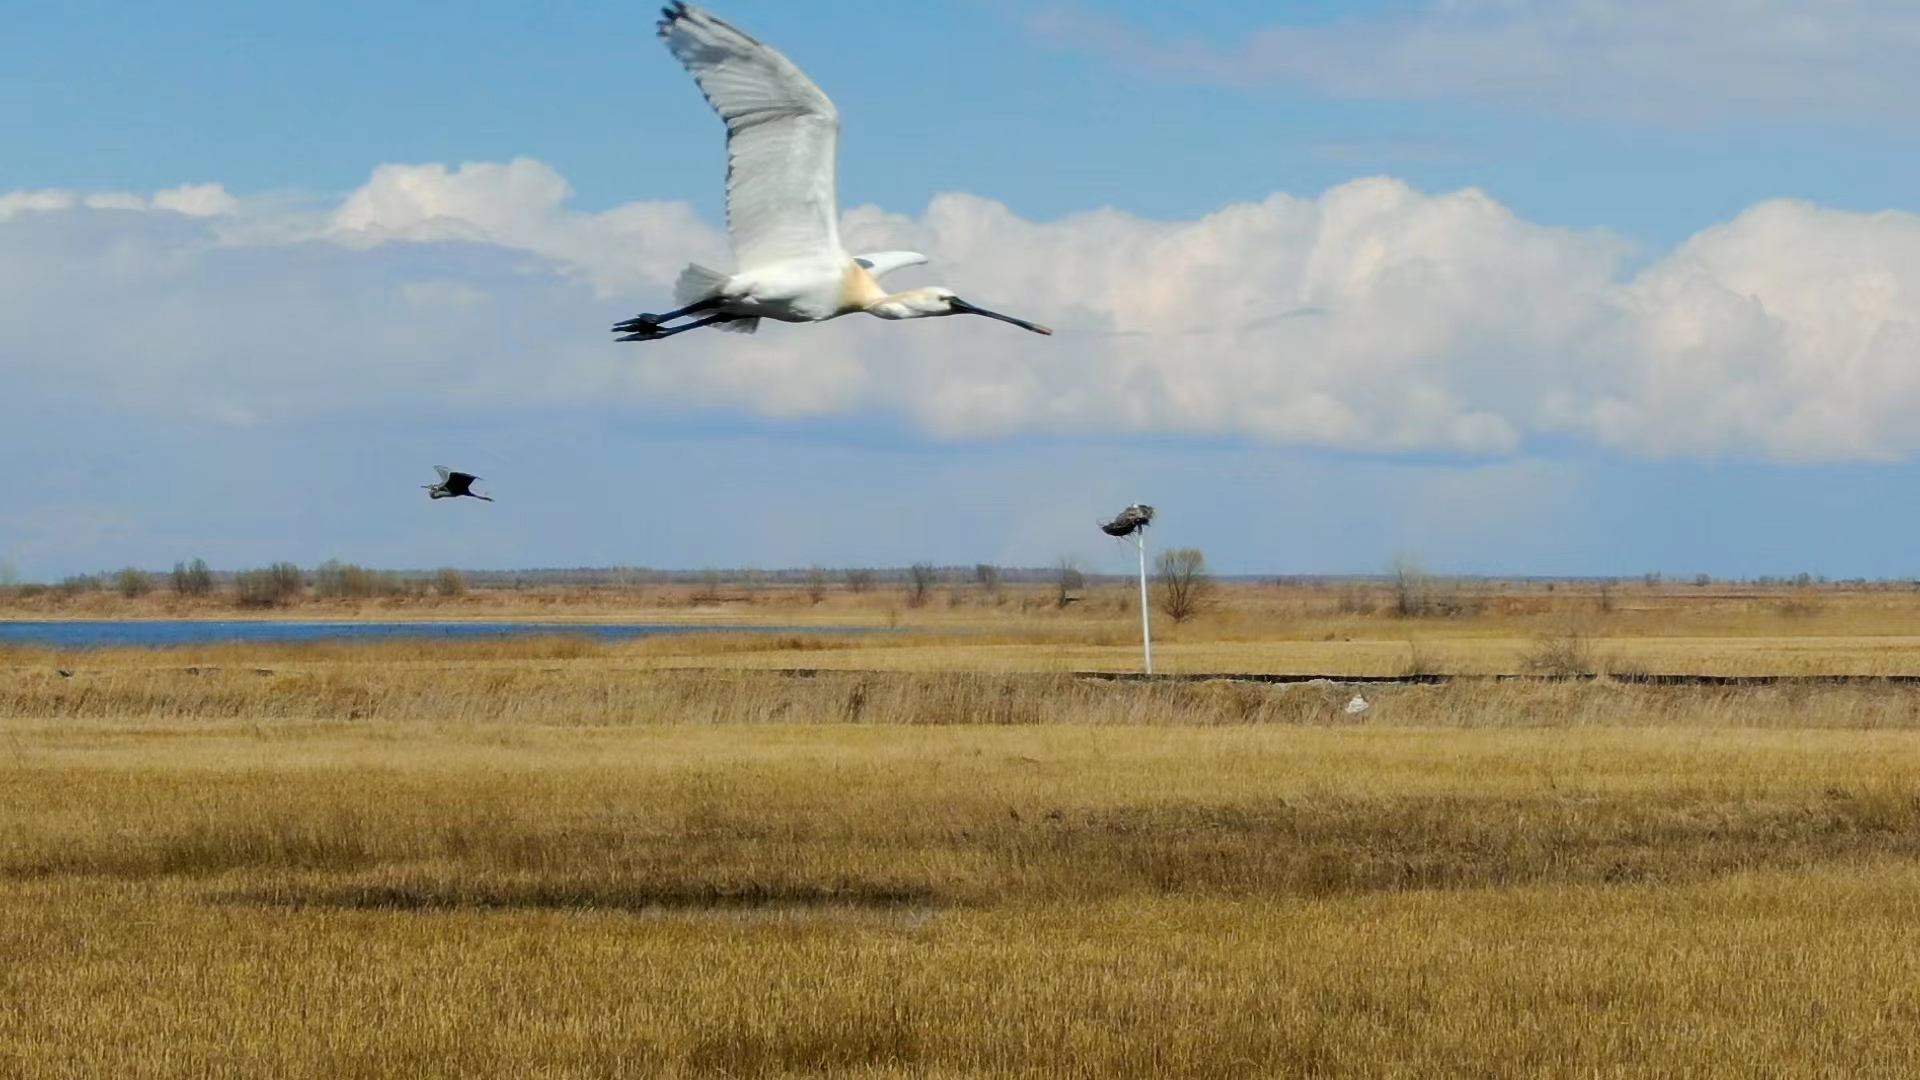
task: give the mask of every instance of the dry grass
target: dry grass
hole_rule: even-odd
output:
[[[608,645],[566,638],[0,654],[0,1077],[1517,1076],[1906,1076],[1920,1063],[1920,690],[1898,686],[1658,688],[1600,683],[1478,683],[1373,689],[1363,723],[1341,711],[1350,688],[1101,682],[1061,675],[1102,621],[1035,618],[884,638],[703,636]],[[1254,634],[1231,610],[1198,620],[1169,649],[1182,662],[1492,669],[1539,647],[1566,612],[1487,612],[1435,627],[1361,618],[1373,641]],[[1675,616],[1691,633],[1639,634],[1625,589],[1586,639],[1596,666],[1635,646],[1684,665],[1896,666],[1907,653],[1843,596],[1789,616],[1804,633],[1707,633],[1706,626],[1767,631],[1778,610]],[[911,668],[788,676],[758,668]],[[1124,628],[1104,647],[1124,667]]]
[[[186,650],[0,654],[0,715],[55,726],[162,724],[188,731],[219,722],[374,722],[449,726],[612,727],[658,723],[753,724],[1066,725],[1127,726],[1315,725],[1344,723],[1350,688],[1324,683],[1274,686],[1239,682],[1106,682],[1055,672],[897,671],[892,652],[915,658],[939,651],[931,645],[868,646],[832,638],[759,641],[729,635],[694,644],[664,638],[614,647],[568,638],[459,642],[403,642],[289,646],[219,645]],[[1902,685],[1788,685],[1755,688],[1638,686],[1626,684],[1463,681],[1444,686],[1381,686],[1370,689],[1369,725],[1380,727],[1631,727],[1920,729],[1920,689]],[[846,669],[863,660],[880,670]]]
[[[1907,1033],[1920,1005],[1919,744],[1906,732],[1613,729],[1159,728],[649,725],[589,729],[363,724],[58,727],[14,721],[0,756],[0,956],[0,1071],[19,1076],[1199,1075],[1487,1075],[1902,1074],[1920,1064]]]

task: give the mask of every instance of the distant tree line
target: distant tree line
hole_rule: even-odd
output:
[[[51,585],[20,582],[11,564],[0,559],[0,595],[25,597],[49,593],[65,598],[92,592],[113,592],[132,600],[167,590],[178,597],[205,598],[228,594],[241,607],[268,608],[305,600],[346,601],[461,597],[472,587],[495,589],[571,587],[634,589],[659,586],[690,587],[694,604],[747,600],[760,587],[787,588],[818,604],[837,591],[860,596],[889,589],[900,606],[919,609],[943,594],[949,606],[965,602],[1002,604],[1006,588],[1028,587],[1020,605],[1040,599],[1062,609],[1080,602],[1091,588],[1131,584],[1132,574],[1091,574],[1070,556],[1046,567],[1013,567],[984,563],[945,566],[923,561],[896,568],[861,566],[833,569],[819,564],[797,569],[717,568],[662,570],[633,566],[488,571],[434,570],[376,570],[331,558],[308,571],[288,562],[228,572],[213,570],[202,558],[176,562],[168,574],[135,567],[66,577]],[[1620,586],[1633,582],[1655,589],[1674,581],[1655,571],[1633,578],[1502,578],[1480,575],[1438,577],[1425,573],[1411,557],[1399,556],[1384,575],[1305,575],[1258,578],[1275,585],[1335,589],[1343,613],[1367,615],[1380,611],[1401,618],[1447,618],[1475,613],[1482,600],[1467,589],[1473,583],[1537,583],[1552,591],[1557,582],[1593,585],[1602,613],[1613,610]],[[1214,602],[1218,581],[1198,548],[1174,548],[1157,552],[1153,566],[1153,605],[1177,623],[1204,612]],[[1713,585],[1806,588],[1816,585],[1914,587],[1920,583],[1907,580],[1830,579],[1801,573],[1739,580],[1696,574],[1678,580],[1694,587]],[[1129,602],[1109,597],[1102,605]]]
[[[445,568],[429,573],[376,571],[330,559],[308,574],[291,562],[280,562],[261,568],[222,573],[212,570],[203,559],[176,562],[170,573],[162,576],[133,566],[107,573],[69,576],[52,585],[10,583],[5,587],[15,595],[26,597],[47,593],[69,598],[86,593],[112,591],[133,600],[159,591],[163,583],[176,596],[187,598],[210,598],[228,589],[236,605],[245,608],[264,608],[287,605],[306,598],[309,588],[316,599],[368,599],[392,597],[460,597],[467,593],[466,575],[457,569]]]

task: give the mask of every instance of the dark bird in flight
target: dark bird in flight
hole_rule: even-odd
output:
[[[1135,504],[1127,507],[1110,522],[1100,525],[1101,529],[1110,536],[1119,537],[1129,536],[1149,525],[1154,515],[1153,507],[1143,504]]]
[[[431,499],[450,498],[464,496],[472,497],[486,501],[493,501],[492,496],[474,492],[470,490],[473,483],[481,478],[469,473],[449,470],[446,466],[436,466],[435,468],[440,477],[440,483],[422,486],[429,491]]]

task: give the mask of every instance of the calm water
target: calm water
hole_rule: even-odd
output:
[[[236,620],[72,621],[0,621],[0,644],[31,644],[66,648],[153,647],[228,641],[257,642],[390,639],[401,638],[469,639],[521,635],[577,635],[607,642],[651,636],[696,633],[808,633],[859,632],[858,628],[738,626],[667,624],[593,624],[526,621],[481,622],[381,621],[349,622]]]

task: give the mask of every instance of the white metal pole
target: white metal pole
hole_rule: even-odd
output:
[[[1141,528],[1136,534],[1136,543],[1139,553],[1140,599],[1143,635],[1143,645],[1146,674],[1151,675],[1153,670],[1150,629],[1146,562],[1145,557],[1145,529]]]

